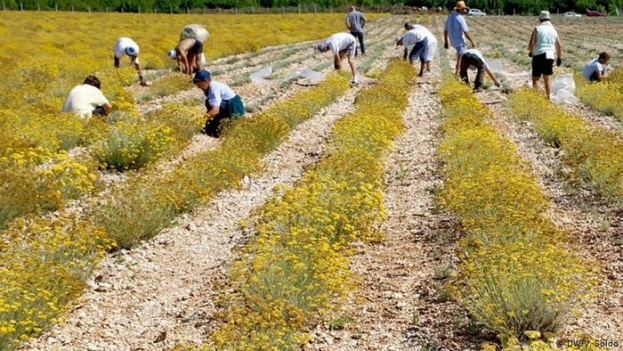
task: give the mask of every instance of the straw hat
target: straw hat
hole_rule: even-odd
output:
[[[460,10],[469,9],[469,7],[467,7],[464,1],[458,1],[454,9],[456,10]]]
[[[542,21],[547,20],[551,20],[549,11],[541,11],[539,15],[539,20]]]

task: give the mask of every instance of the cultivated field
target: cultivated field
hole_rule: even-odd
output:
[[[554,106],[537,93],[523,88],[531,65],[526,46],[536,18],[510,17],[467,18],[473,39],[486,58],[501,60],[503,88],[473,93],[453,78],[454,51],[443,49],[443,16],[370,15],[366,33],[367,56],[356,58],[362,83],[349,87],[349,71],[334,72],[331,56],[313,51],[314,43],[344,29],[344,14],[300,15],[186,15],[31,13],[2,12],[0,102],[0,350],[448,350],[485,349],[574,350],[623,349],[623,139],[623,76],[615,70],[607,83],[588,85],[576,74],[578,104]],[[220,140],[199,134],[204,118],[203,94],[173,68],[165,53],[176,44],[181,27],[190,23],[202,23],[212,34],[204,46],[214,80],[228,83],[243,98],[249,117],[228,124]],[[552,19],[564,42],[563,64],[554,74],[575,73],[601,51],[609,51],[614,68],[623,49],[623,21],[617,18]],[[94,118],[86,121],[58,112],[69,89],[96,72],[115,112],[105,120]],[[431,72],[423,77],[403,61],[394,40],[404,32],[402,25],[408,19],[429,27],[440,43]],[[151,86],[142,88],[125,57],[119,70],[112,67],[112,45],[118,36],[131,36],[141,45],[140,59]],[[299,76],[308,69],[325,74],[321,83]],[[268,66],[273,72],[259,81],[250,76]],[[596,32],[608,42],[592,40]]]

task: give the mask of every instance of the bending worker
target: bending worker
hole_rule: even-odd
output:
[[[479,50],[475,49],[467,49],[459,59],[460,75],[461,80],[469,85],[469,79],[467,71],[470,66],[474,66],[477,70],[474,86],[474,92],[480,91],[480,89],[484,81],[484,73],[487,73],[497,87],[501,86],[500,82],[496,78]]]
[[[356,64],[354,58],[356,50],[356,40],[354,36],[348,33],[336,33],[328,38],[325,42],[319,43],[316,47],[317,50],[323,53],[331,50],[334,56],[334,66],[335,70],[340,70],[344,56],[347,56],[349,65],[353,76],[351,83],[358,83],[358,78],[356,74]]]
[[[101,116],[108,116],[112,109],[111,105],[100,89],[101,87],[101,82],[96,76],[90,75],[84,80],[83,84],[77,86],[72,89],[64,102],[62,110],[64,112],[74,112],[83,118],[90,117],[94,115]]]
[[[126,37],[119,37],[115,43],[114,48],[114,67],[118,68],[120,64],[120,60],[124,55],[128,55],[131,61],[131,65],[135,68],[138,74],[141,86],[145,86],[148,85],[144,79],[140,66],[138,56],[139,52],[139,48],[138,44],[131,39]]]

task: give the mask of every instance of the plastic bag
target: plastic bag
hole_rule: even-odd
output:
[[[574,80],[572,74],[557,75],[552,81],[551,90],[551,101],[555,103],[574,104],[578,102],[578,98],[574,96],[574,93],[576,88]]]
[[[184,27],[180,35],[180,41],[186,39],[190,38],[198,40],[203,43],[206,41],[209,36],[209,33],[206,28],[201,25],[197,24],[189,24]]]
[[[270,67],[265,67],[255,72],[250,75],[250,78],[252,82],[259,82],[259,83],[268,81],[265,78],[269,76],[273,73],[272,67],[268,66]]]

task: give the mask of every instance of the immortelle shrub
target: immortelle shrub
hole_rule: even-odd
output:
[[[79,296],[87,279],[98,261],[110,247],[111,243],[105,236],[102,230],[86,222],[78,220],[75,216],[62,215],[54,219],[44,218],[25,218],[12,222],[10,226],[0,232],[0,304],[0,350],[16,350],[20,342],[28,339],[50,325],[57,323],[69,306],[69,302]]]

